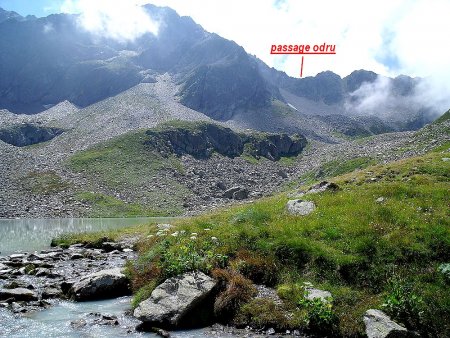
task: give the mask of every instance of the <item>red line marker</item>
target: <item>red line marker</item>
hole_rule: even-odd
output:
[[[300,77],[302,77],[303,69],[304,56],[302,56],[301,67],[300,73]]]
[[[335,52],[302,52],[304,53],[296,52],[272,52],[269,54],[279,55],[277,54],[294,55],[300,55],[304,54],[317,55],[333,55],[337,53]]]

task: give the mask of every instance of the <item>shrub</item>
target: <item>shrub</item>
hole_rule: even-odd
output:
[[[396,276],[391,278],[388,285],[388,292],[385,297],[384,302],[382,305],[383,309],[391,316],[405,325],[410,328],[416,328],[421,326],[424,307],[424,300],[414,291],[412,284],[409,283]]]
[[[290,325],[285,315],[284,311],[271,300],[263,298],[252,299],[249,303],[244,304],[240,309],[233,322],[237,327],[243,327],[248,325],[254,328],[262,329],[267,328],[273,328],[277,330],[282,330],[290,328]]]
[[[255,252],[251,252],[246,250],[239,250],[236,255],[236,259],[230,264],[233,266],[242,274],[254,282],[260,284],[271,286],[275,285],[277,282],[278,271],[277,266],[273,257],[263,257]]]
[[[215,267],[226,267],[228,260],[228,256],[215,252],[213,243],[204,242],[197,244],[196,241],[188,238],[184,238],[176,245],[168,241],[163,242],[163,247],[161,251],[160,264],[165,278],[167,278],[181,274],[190,271],[199,270],[207,273]]]
[[[218,279],[220,284],[224,289],[215,300],[214,307],[215,314],[223,320],[230,319],[240,307],[243,304],[249,301],[254,295],[255,297],[257,291],[252,282],[243,276],[237,271],[229,269],[215,269],[212,273],[215,278]]]
[[[333,309],[332,298],[330,298],[325,301],[319,298],[311,300],[304,298],[299,301],[299,306],[306,310],[306,313],[304,318],[305,324],[311,332],[327,334],[331,333],[336,332],[338,324],[338,318],[335,313]]]

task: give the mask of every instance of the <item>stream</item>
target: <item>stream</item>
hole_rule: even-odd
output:
[[[75,302],[59,300],[53,300],[50,308],[39,311],[18,315],[4,308],[0,308],[0,337],[34,338],[45,337],[158,337],[154,334],[133,332],[133,328],[140,322],[132,317],[124,314],[130,309],[130,297],[121,297],[116,299],[86,302]],[[134,225],[152,221],[159,222],[170,222],[171,218],[114,218],[100,219],[72,218],[70,219],[0,219],[0,256],[18,252],[33,252],[48,248],[53,237],[65,233],[83,232],[105,230]],[[88,325],[77,328],[71,322],[82,320],[92,321],[96,313],[112,316],[117,316],[120,325]],[[171,332],[171,337],[207,337],[212,335],[205,329]],[[222,333],[219,337],[225,337]]]

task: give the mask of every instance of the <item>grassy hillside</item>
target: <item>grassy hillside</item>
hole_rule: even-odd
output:
[[[164,156],[145,144],[148,137],[143,130],[138,132],[129,133],[80,152],[72,156],[67,164],[69,168],[77,173],[81,173],[95,184],[104,187],[109,191],[111,196],[82,192],[77,195],[77,199],[92,205],[93,209],[91,216],[105,215],[106,214],[128,216],[144,215],[153,216],[177,214],[181,212],[180,206],[183,202],[183,198],[189,194],[187,188],[162,174],[157,182],[171,193],[164,194],[164,205],[160,205],[162,193],[160,189],[153,189],[151,178],[162,172],[182,172],[183,168],[179,159],[172,155]],[[130,204],[116,198],[116,193],[131,201]],[[115,208],[108,209],[109,205]]]
[[[332,179],[341,187],[338,191],[307,195],[301,198],[314,201],[317,207],[309,216],[292,216],[286,211],[287,193],[260,200],[251,204],[236,206],[198,217],[179,220],[169,232],[161,232],[152,224],[106,233],[75,235],[59,238],[58,243],[67,244],[82,240],[95,242],[104,236],[114,239],[129,233],[140,233],[143,239],[139,245],[139,259],[128,266],[135,292],[135,303],[147,297],[156,285],[168,277],[191,270],[199,269],[229,281],[234,281],[235,289],[225,291],[219,311],[232,312],[235,325],[250,325],[254,327],[300,328],[335,336],[360,336],[365,331],[361,316],[369,308],[381,308],[398,321],[427,337],[450,337],[449,317],[450,313],[450,219],[449,214],[450,162],[442,159],[450,157],[450,143],[422,157],[411,158],[385,165],[373,166]],[[284,302],[281,306],[266,300],[249,300],[249,281],[275,287]],[[303,283],[311,283],[316,287],[330,291],[334,297],[331,304],[306,301],[303,296]]]

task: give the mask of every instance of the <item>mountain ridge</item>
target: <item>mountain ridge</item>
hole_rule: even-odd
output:
[[[141,36],[134,41],[122,42],[92,35],[77,24],[77,15],[60,14],[29,20],[19,16],[0,22],[0,49],[8,51],[0,54],[0,109],[7,109],[13,112],[33,114],[66,100],[82,108],[119,94],[141,83],[153,82],[156,75],[169,72],[178,86],[178,99],[180,103],[217,121],[241,120],[260,112],[260,118],[267,120],[271,118],[276,109],[273,104],[274,100],[282,102],[286,107],[306,115],[344,115],[351,119],[367,115],[374,115],[388,126],[382,130],[405,130],[416,129],[431,121],[433,115],[427,107],[413,104],[412,97],[415,87],[421,80],[403,76],[392,78],[381,77],[373,72],[363,70],[355,71],[343,78],[330,71],[322,72],[313,77],[293,78],[268,66],[255,57],[250,55],[235,42],[206,31],[189,17],[179,16],[173,9],[148,4],[142,7],[150,16],[162,24],[157,37],[148,33]],[[372,109],[361,109],[365,98],[364,86],[375,86],[379,80],[387,82],[395,101],[384,102]]]

